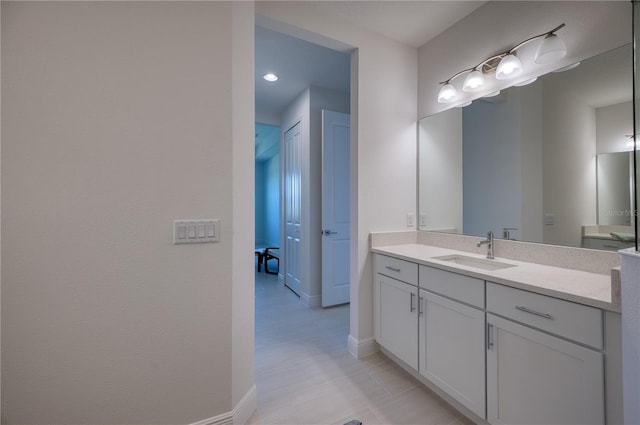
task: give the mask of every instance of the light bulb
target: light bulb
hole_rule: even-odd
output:
[[[454,101],[457,97],[457,91],[453,85],[449,83],[445,83],[440,90],[438,96],[438,103],[449,103]]]
[[[463,84],[463,91],[470,92],[481,88],[484,84],[484,76],[479,70],[475,69],[469,73],[466,78]]]
[[[516,77],[522,73],[522,65],[519,59],[513,54],[509,54],[501,59],[496,70],[496,79],[501,80],[511,79]]]
[[[561,38],[554,34],[547,35],[538,46],[534,58],[534,62],[538,64],[548,64],[559,60],[565,56],[567,52],[565,43],[563,42]]]
[[[270,82],[274,82],[278,80],[278,76],[272,73],[268,73],[263,76],[263,79]]]

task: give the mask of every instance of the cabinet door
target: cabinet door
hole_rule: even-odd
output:
[[[417,301],[417,288],[399,281],[377,274],[376,276],[379,286],[377,319],[378,323],[378,343],[384,347],[413,368],[417,370],[418,366],[418,334]]]
[[[419,343],[420,373],[479,416],[486,419],[485,352],[485,312],[420,289],[420,298]]]
[[[488,421],[493,424],[604,424],[603,354],[595,351],[492,315],[487,313],[488,334],[487,349],[487,399]]]

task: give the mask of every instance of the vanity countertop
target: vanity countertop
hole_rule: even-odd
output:
[[[432,258],[449,255],[461,255],[480,259],[487,258],[481,255],[427,245],[417,244],[402,244],[400,245],[380,246],[371,248],[372,252],[390,256],[428,266],[501,284],[508,286],[615,312],[621,312],[621,306],[612,302],[612,284],[610,276],[587,272],[495,257],[497,261],[514,265],[513,267],[490,271],[444,261]]]

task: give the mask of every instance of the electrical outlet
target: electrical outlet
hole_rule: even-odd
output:
[[[407,216],[407,227],[413,227],[415,222],[415,213],[408,213]]]
[[[555,223],[555,214],[551,213],[545,213],[544,216],[544,224],[547,225],[554,225]]]
[[[427,217],[426,213],[420,213],[419,218],[419,224],[421,227],[425,227],[427,224]]]

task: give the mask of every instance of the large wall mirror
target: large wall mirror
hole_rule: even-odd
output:
[[[634,220],[632,195],[634,191],[632,149],[633,119],[632,96],[632,46],[628,44],[583,61],[577,67],[547,74],[530,85],[503,90],[498,96],[482,98],[463,108],[455,108],[419,120],[419,230],[442,231],[483,237],[490,229],[499,237],[523,241],[603,249],[619,249],[635,245]]]

